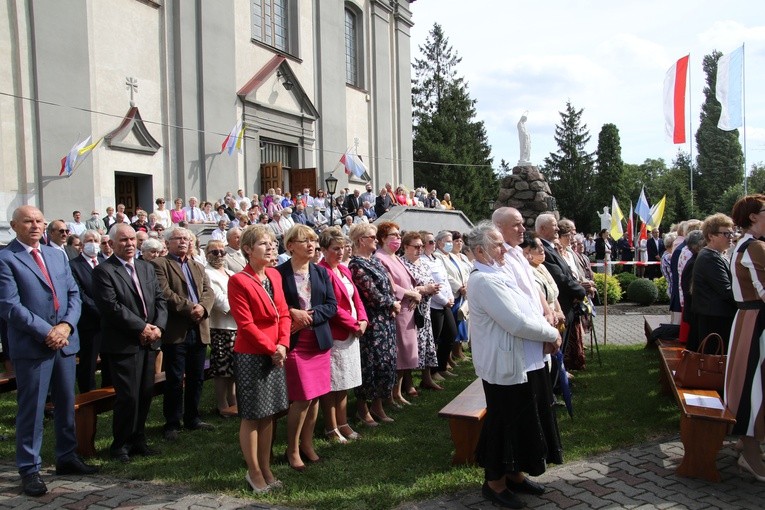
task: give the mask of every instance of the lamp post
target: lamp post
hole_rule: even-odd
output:
[[[334,226],[333,209],[334,198],[333,196],[336,191],[338,180],[331,174],[325,179],[325,183],[330,200],[329,209],[330,207],[330,227]]]

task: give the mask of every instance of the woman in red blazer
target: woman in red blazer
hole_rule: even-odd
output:
[[[337,302],[337,313],[330,321],[333,343],[331,350],[331,392],[320,398],[325,422],[325,434],[329,440],[344,443],[349,439],[357,439],[361,436],[353,430],[348,423],[347,414],[347,391],[362,384],[359,339],[364,332],[368,323],[367,316],[358,291],[354,284],[350,270],[341,263],[346,243],[346,239],[339,227],[324,229],[319,238],[319,244],[324,256],[319,265],[325,267],[330,275]]]
[[[234,348],[238,411],[241,418],[240,431],[240,445],[248,467],[246,481],[253,492],[262,493],[282,486],[281,482],[276,480],[270,469],[270,456],[273,431],[273,415],[288,408],[287,390],[284,363],[289,345],[291,319],[283,292],[281,275],[270,266],[276,247],[276,241],[271,229],[262,225],[253,225],[245,229],[240,240],[242,252],[248,262],[243,270],[229,279],[228,292],[230,311],[238,326]]]

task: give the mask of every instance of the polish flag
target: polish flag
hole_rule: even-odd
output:
[[[678,60],[666,73],[664,84],[664,104],[665,126],[667,135],[672,138],[674,144],[681,144],[686,142],[685,124],[686,90],[688,72],[689,54]]]
[[[634,246],[634,223],[633,219],[634,215],[632,203],[630,203],[630,210],[626,228],[626,238],[628,243],[630,247]]]

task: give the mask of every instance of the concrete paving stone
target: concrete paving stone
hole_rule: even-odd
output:
[[[33,498],[21,497],[21,496],[4,501],[2,508],[14,509],[21,510],[32,510],[40,508],[43,504],[32,499]]]
[[[588,508],[597,509],[602,508],[608,506],[610,502],[589,492],[585,491],[570,498],[573,499],[572,500],[582,504],[586,504]]]
[[[593,480],[586,480],[588,481],[579,482],[577,486],[594,495],[597,497],[602,497],[615,491],[613,488],[604,486],[600,484]],[[600,480],[603,481],[602,477]]]
[[[675,468],[669,469],[661,464],[660,465],[661,459],[656,458],[654,462],[645,462],[637,466],[651,472],[652,472],[660,476],[666,477],[671,476],[675,473]]]
[[[609,477],[614,478],[620,480],[629,486],[633,487],[645,481],[645,479],[630,473],[620,468],[616,468],[616,465],[612,465],[612,469],[609,473]],[[642,470],[639,472],[643,473],[646,471]]]
[[[631,507],[636,505],[636,500],[628,496],[623,493],[618,491],[615,491],[610,494],[603,496],[603,499],[611,502],[616,503],[618,508],[626,508]]]
[[[626,496],[632,498],[644,492],[644,489],[632,486],[629,484],[621,480],[615,480],[605,486],[615,489],[614,490],[622,493]]]
[[[538,498],[556,505],[556,508],[565,509],[575,506],[579,502],[576,500],[563,495],[559,490],[547,492]]]
[[[569,480],[562,480],[553,484],[548,483],[546,484],[548,489],[554,488],[556,490],[561,492],[564,496],[569,497],[575,497],[580,494],[587,490],[574,484]],[[582,480],[577,480],[578,482]]]
[[[610,464],[612,471],[615,469],[621,470],[629,475],[636,476],[646,473],[646,470],[635,465],[635,458],[631,456],[627,458],[622,458],[618,461]]]

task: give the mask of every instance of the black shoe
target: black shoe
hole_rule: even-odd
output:
[[[123,464],[127,464],[131,462],[131,459],[128,453],[124,452],[119,452],[121,453],[115,453],[111,455],[112,459],[117,461]]]
[[[510,490],[506,489],[499,493],[495,492],[488,484],[487,482],[484,482],[481,492],[484,497],[495,504],[506,508],[519,509],[524,507],[525,503],[521,500],[513,493]]]
[[[173,442],[177,441],[179,437],[179,431],[175,429],[168,429],[163,432],[163,437],[166,441]]]
[[[211,430],[215,428],[215,426],[209,423],[201,421],[199,421],[189,426],[186,427],[186,428],[193,431],[200,430]]]
[[[22,477],[22,486],[24,494],[33,497],[38,497],[46,494],[48,490],[46,485],[40,476],[39,472],[35,472]]]
[[[130,456],[155,456],[160,454],[160,451],[152,448],[145,444],[139,444],[131,447],[128,452]]]
[[[534,495],[542,495],[545,491],[545,486],[538,483],[532,481],[526,476],[523,481],[519,483],[506,480],[506,485],[508,489],[514,492],[519,492]]]
[[[91,475],[96,473],[100,470],[96,466],[85,464],[79,456],[75,455],[70,460],[56,464],[56,475]]]

